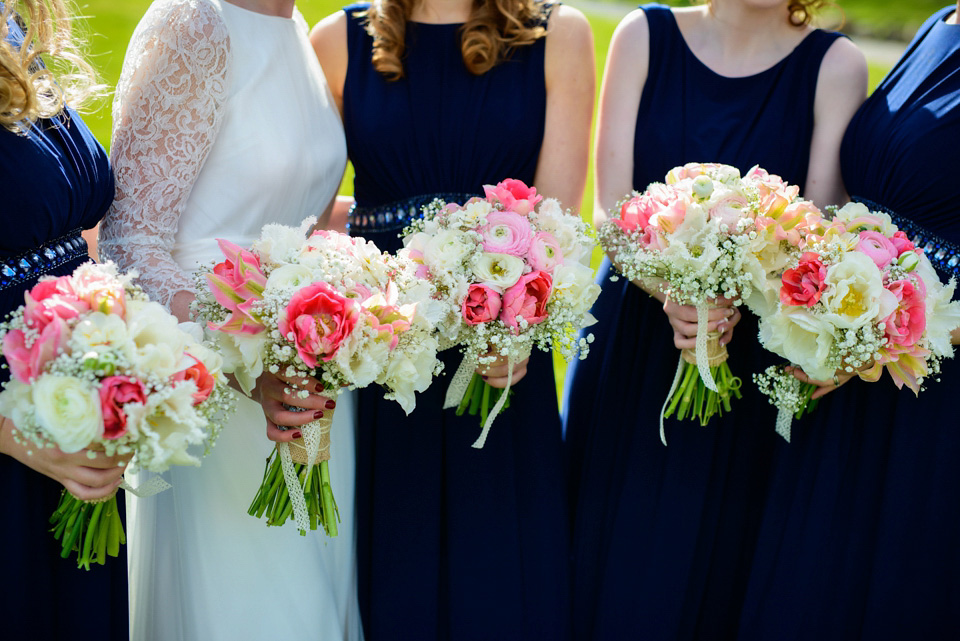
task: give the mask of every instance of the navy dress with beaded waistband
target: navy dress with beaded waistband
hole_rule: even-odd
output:
[[[756,319],[745,310],[728,350],[732,372],[744,379],[742,399],[734,401],[731,414],[713,417],[706,427],[690,421],[665,420],[667,447],[660,440],[658,417],[679,361],[672,330],[658,300],[624,279],[610,283],[613,267],[605,260],[598,277],[603,289],[593,311],[599,322],[589,330],[597,337],[586,360],[579,362],[568,378],[565,420],[575,508],[573,549],[574,569],[574,638],[581,640],[725,639],[734,636],[770,469],[769,458],[775,443],[775,411],[748,380],[774,359],[758,344]],[[649,70],[639,105],[634,146],[633,188],[640,190],[664,177],[670,168],[689,162],[721,162],[746,171],[756,164],[801,187],[806,180],[813,126],[813,106],[821,60],[840,35],[814,29],[787,57],[766,70],[748,77],[724,77],[704,65],[688,48],[669,7],[644,5],[650,36]]]
[[[741,638],[761,640],[960,639],[960,421],[957,417],[957,390],[960,385],[960,362],[945,360],[939,379],[916,397],[907,389],[898,391],[887,374],[876,384],[853,380],[825,397],[814,414],[794,423],[791,443],[778,446],[772,483],[741,626]],[[944,23],[952,8],[939,11],[923,26],[906,53],[851,121],[842,146],[842,171],[848,193],[873,208],[884,208],[928,254],[942,278],[960,276],[960,210],[957,205],[960,150],[960,26]]]
[[[69,273],[88,259],[86,242],[80,237],[80,230],[93,227],[101,219],[113,199],[114,183],[106,154],[76,113],[69,109],[54,119],[40,120],[20,135],[0,127],[0,183],[2,190],[0,214],[0,313],[3,317],[24,303],[24,294],[43,274],[60,275]],[[3,526],[0,530],[0,545],[4,551],[3,575],[0,579],[0,607],[4,613],[4,632],[8,637],[44,640],[74,638],[85,633],[103,639],[124,639],[128,638],[126,566],[125,554],[109,559],[106,566],[93,566],[89,572],[77,569],[74,559],[60,559],[60,545],[49,531],[48,519],[57,506],[63,486],[6,456],[0,456],[0,486],[3,490]],[[22,30],[11,20],[9,38],[18,45],[22,38]],[[5,381],[10,373],[3,368],[0,379]]]
[[[470,447],[480,432],[479,419],[441,409],[446,387],[461,358],[454,350],[445,354],[445,372],[417,401],[417,409],[407,418],[395,402],[382,400],[382,390],[361,390],[358,405],[357,519],[360,605],[367,639],[482,640],[566,639],[569,634],[568,540],[561,449],[561,430],[550,354],[534,353],[526,377],[515,388],[511,406],[498,417],[483,450]],[[483,193],[482,186],[512,177],[533,184],[545,122],[544,39],[515,50],[508,60],[479,76],[470,74],[462,61],[458,24],[407,23],[403,79],[389,83],[371,64],[372,41],[357,13],[367,5],[346,7],[349,62],[344,86],[343,109],[349,156],[354,166],[356,208],[350,217],[350,233],[375,241],[382,249],[396,251],[401,245],[398,233],[417,209],[437,195],[456,202]]]

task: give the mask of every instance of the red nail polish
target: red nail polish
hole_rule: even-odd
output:
[[[315,420],[318,419],[322,418],[324,414],[322,410],[316,410],[313,415]]]
[[[301,438],[302,434],[300,431],[296,431],[292,433],[292,437],[293,439],[297,439]]]
[[[327,400],[325,405],[327,409],[331,409],[335,408],[336,404],[337,403],[333,400]]]
[[[322,392],[324,389],[324,387],[322,383],[317,383],[315,387],[315,391],[318,392]]]

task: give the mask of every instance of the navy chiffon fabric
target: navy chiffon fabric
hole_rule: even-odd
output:
[[[792,443],[778,445],[774,461],[775,470],[743,615],[741,635],[743,639],[960,639],[960,466],[960,425],[956,410],[960,363],[945,360],[940,379],[916,397],[907,389],[898,391],[888,376],[870,385],[856,379],[824,398],[815,414],[794,423]],[[956,7],[949,7],[935,14],[922,28],[898,64],[857,113],[849,127],[842,146],[842,174],[849,194],[877,203],[952,243],[960,243],[956,177],[960,164],[960,27],[942,22]]]
[[[93,566],[89,572],[77,569],[74,558],[60,559],[60,545],[49,531],[48,519],[57,506],[63,486],[4,455],[0,459],[0,485],[3,489],[3,525],[0,529],[0,545],[4,552],[3,570],[0,582],[0,609],[4,614],[4,635],[8,638],[55,640],[81,637],[84,632],[102,639],[128,639],[126,564],[125,554],[109,559],[105,566]],[[114,198],[114,183],[107,156],[77,114],[69,109],[54,119],[40,120],[23,135],[0,128],[0,182],[3,190],[0,220],[0,262],[25,256],[45,244],[97,224]],[[0,289],[0,313],[3,317],[24,303],[24,292],[36,284],[36,278]],[[78,258],[47,272],[56,275],[69,274],[86,259]],[[18,27],[10,22],[13,41],[23,38]],[[0,369],[0,380],[6,381],[10,373]]]
[[[460,354],[445,354],[445,372],[417,401],[417,409],[408,417],[378,389],[361,390],[358,406],[357,520],[360,606],[366,638],[375,641],[386,639],[455,640],[567,639],[569,634],[568,531],[562,466],[561,431],[550,355],[534,353],[525,379],[515,387],[510,407],[498,417],[483,450],[470,448],[480,431],[479,419],[440,409],[450,377],[459,364]],[[347,6],[349,63],[344,88],[344,122],[349,155],[356,171],[355,198],[359,207],[374,207],[439,192],[483,195],[482,186],[513,177],[532,185],[545,127],[544,40],[516,50],[507,61],[478,77],[469,73],[462,62],[458,24],[407,23],[404,80],[387,82],[371,65],[372,41],[357,13],[367,5]],[[390,252],[401,247],[398,227],[364,231],[351,228]]]
[[[568,373],[565,422],[573,503],[574,638],[581,640],[730,638],[736,632],[775,444],[775,411],[753,387],[748,378],[774,360],[757,344],[755,319],[745,311],[729,347],[731,371],[744,379],[743,396],[728,415],[714,417],[708,426],[666,419],[667,447],[660,442],[658,418],[680,358],[665,314],[656,300],[624,279],[610,283],[611,265],[605,260],[597,278],[603,289],[593,311],[599,322],[589,330],[597,337],[589,356]],[[639,106],[634,152],[634,189],[643,190],[650,182],[663,181],[668,169],[689,162],[722,162],[746,171],[756,164],[801,187],[806,179],[813,124],[813,106],[821,58],[839,35],[814,30],[783,60],[759,74],[738,78],[719,76],[702,63],[688,48],[670,10],[662,5],[643,5],[650,31],[649,71]]]

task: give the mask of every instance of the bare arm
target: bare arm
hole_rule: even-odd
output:
[[[343,11],[339,11],[325,18],[312,29],[310,36],[310,40],[324,73],[338,109],[342,116],[343,110],[343,92],[347,68],[348,57],[347,46],[347,16]]]

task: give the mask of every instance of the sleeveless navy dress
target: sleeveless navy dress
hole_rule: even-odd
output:
[[[792,444],[778,447],[773,480],[743,616],[743,639],[845,639],[960,639],[960,420],[957,415],[957,391],[960,384],[960,365],[956,358],[944,361],[940,380],[916,397],[907,389],[897,390],[886,373],[876,384],[854,380],[824,398],[814,414],[794,423]],[[953,7],[938,12],[923,26],[903,57],[851,121],[842,146],[842,173],[849,194],[875,209],[886,209],[928,255],[942,278],[960,278],[960,211],[957,206],[960,138],[960,27],[943,23]]]
[[[86,244],[79,231],[93,227],[104,215],[114,196],[114,183],[107,156],[76,113],[68,109],[56,118],[38,121],[24,134],[19,135],[0,127],[0,183],[3,187],[0,221],[0,314],[4,318],[24,302],[24,292],[34,286],[41,274],[66,275],[88,259]],[[49,531],[48,519],[57,506],[63,486],[6,456],[0,456],[0,486],[3,490],[3,526],[0,530],[0,546],[4,550],[3,572],[0,581],[0,609],[5,613],[4,636],[48,641],[87,635],[119,640],[128,638],[126,564],[125,554],[109,559],[105,566],[93,566],[89,572],[77,569],[75,559],[60,559],[60,544]],[[18,47],[24,34],[13,20],[9,21],[10,39]],[[9,370],[0,369],[0,381],[7,381]]]
[[[417,401],[417,409],[408,417],[378,389],[361,390],[358,404],[357,521],[360,607],[367,639],[484,640],[568,639],[569,632],[568,540],[560,426],[551,356],[537,351],[532,357],[526,378],[515,387],[511,406],[498,417],[483,450],[470,447],[480,432],[479,419],[441,409],[449,378],[461,359],[455,349],[445,354],[445,372]],[[347,6],[349,62],[344,87],[343,107],[348,153],[356,171],[355,190],[356,207],[350,218],[350,233],[375,241],[384,250],[395,251],[402,245],[397,234],[434,194],[459,202],[483,193],[482,186],[510,177],[533,183],[545,122],[544,39],[515,51],[508,60],[479,77],[469,73],[462,60],[458,24],[407,23],[404,80],[387,82],[371,65],[372,41],[358,12],[368,5]]]
[[[603,289],[593,311],[599,322],[589,330],[597,337],[587,359],[578,363],[568,381],[565,421],[574,501],[574,638],[579,640],[658,639],[727,639],[735,630],[758,526],[758,511],[770,472],[769,460],[775,444],[775,410],[753,387],[749,377],[773,360],[758,344],[756,321],[746,310],[728,347],[731,370],[744,379],[743,396],[728,415],[714,417],[708,426],[666,419],[666,448],[660,441],[658,419],[680,356],[673,344],[673,332],[659,302],[624,279],[610,283],[611,265],[605,260],[598,277]],[[745,172],[756,164],[794,184],[805,184],[813,125],[813,107],[820,61],[839,35],[814,30],[784,60],[756,75],[737,78],[719,76],[698,60],[685,43],[671,10],[661,5],[643,5],[650,31],[649,73],[641,97],[636,128],[633,184],[638,191],[663,178],[670,168],[695,160],[728,163]]]

